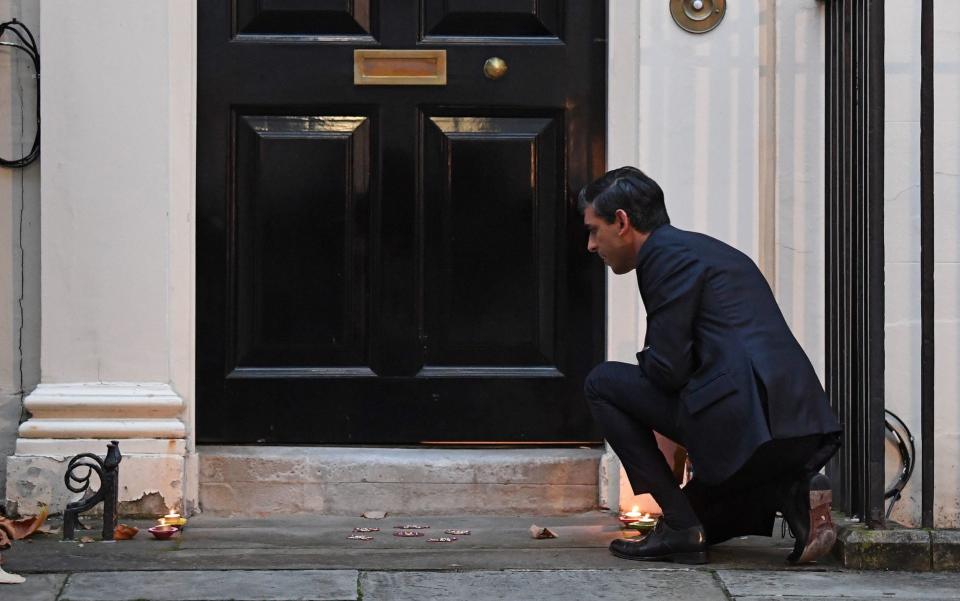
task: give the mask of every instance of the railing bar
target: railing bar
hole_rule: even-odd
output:
[[[885,373],[884,206],[883,190],[884,170],[885,21],[883,0],[869,0],[866,10],[865,94],[867,103],[864,174],[866,178],[864,195],[866,236],[865,245],[867,261],[865,276],[868,280],[865,330],[867,346],[867,418],[866,422],[868,487],[866,491],[868,525],[879,528],[885,525],[884,497],[885,479]]]
[[[935,487],[934,479],[935,465],[934,424],[935,406],[934,383],[935,350],[934,341],[934,164],[934,13],[933,0],[921,0],[921,80],[920,93],[921,107],[920,124],[921,128],[920,153],[921,255],[921,440],[922,476],[921,525],[925,528],[934,528],[934,516],[933,511]]]

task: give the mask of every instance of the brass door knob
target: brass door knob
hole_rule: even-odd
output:
[[[492,80],[496,80],[501,78],[504,76],[508,69],[507,63],[502,59],[498,57],[491,57],[486,60],[484,64],[483,70],[486,77]]]

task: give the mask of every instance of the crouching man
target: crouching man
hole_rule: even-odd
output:
[[[586,399],[603,435],[620,458],[635,494],[651,493],[664,513],[655,530],[642,539],[614,539],[609,548],[614,555],[628,559],[705,563],[707,545],[743,535],[771,535],[777,510],[782,512],[797,540],[788,561],[798,563],[813,561],[830,550],[837,534],[830,515],[830,485],[819,471],[838,448],[840,428],[813,367],[789,329],[765,279],[750,258],[734,248],[705,235],[671,227],[660,186],[636,168],[626,167],[609,172],[582,190],[578,200],[589,234],[588,249],[619,275],[635,270],[647,317],[645,346],[637,355],[638,365],[608,361],[595,367],[585,382]],[[686,447],[694,468],[694,478],[681,490],[655,441],[654,430]]]

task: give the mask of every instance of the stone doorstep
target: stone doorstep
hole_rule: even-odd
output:
[[[861,570],[960,571],[960,530],[934,530],[905,528],[896,525],[887,529],[869,529],[865,525],[847,522],[839,526],[837,542],[834,551],[844,567]]]
[[[211,515],[254,516],[311,513],[330,515],[356,515],[359,510],[382,510],[397,514],[422,514],[445,515],[469,513],[481,515],[566,514],[591,510],[598,506],[599,472],[602,448],[482,448],[478,449],[335,447],[200,446],[198,450],[200,510]]]

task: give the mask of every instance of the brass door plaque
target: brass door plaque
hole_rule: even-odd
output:
[[[354,85],[447,85],[446,50],[384,50],[358,49],[354,52]]]

